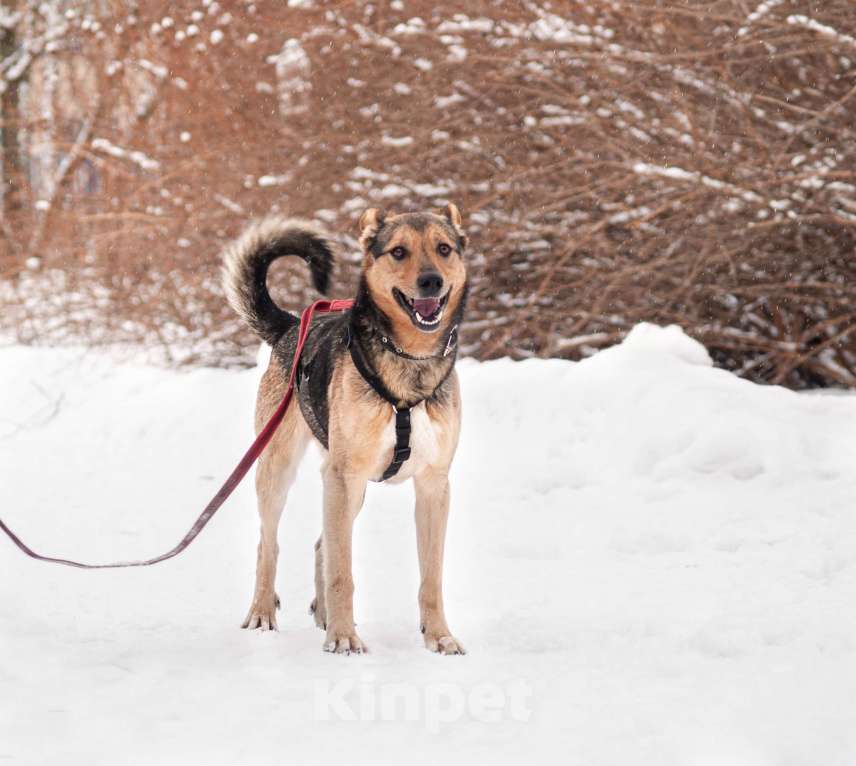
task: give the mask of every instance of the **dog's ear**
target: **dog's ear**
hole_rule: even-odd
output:
[[[462,217],[459,209],[453,203],[449,202],[444,209],[444,214],[446,218],[451,224],[458,236],[461,248],[467,247],[468,238],[464,231],[462,224]]]
[[[362,215],[359,220],[358,225],[360,235],[359,242],[362,249],[366,251],[377,234],[385,219],[386,215],[385,210],[378,208],[368,208]]]
[[[455,228],[459,228],[462,227],[462,217],[458,207],[449,201],[444,209],[444,213],[446,217]]]

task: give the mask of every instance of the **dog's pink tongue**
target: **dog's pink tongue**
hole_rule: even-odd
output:
[[[414,309],[423,317],[429,317],[435,313],[439,307],[440,303],[440,298],[417,298],[413,300]]]

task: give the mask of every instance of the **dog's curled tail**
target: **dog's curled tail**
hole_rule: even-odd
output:
[[[308,263],[314,285],[322,294],[326,294],[333,265],[333,247],[326,235],[310,222],[278,216],[270,216],[253,223],[223,253],[223,284],[229,303],[259,337],[272,345],[291,327],[299,322],[298,318],[277,306],[269,294],[266,282],[267,273],[272,261],[287,255],[295,255]]]

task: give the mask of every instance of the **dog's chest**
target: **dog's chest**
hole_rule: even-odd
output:
[[[408,460],[403,463],[398,473],[387,481],[391,483],[396,483],[409,479],[427,466],[435,463],[439,455],[439,442],[438,425],[430,420],[424,402],[422,402],[411,409],[411,427],[410,442],[411,454]],[[394,411],[390,408],[390,415],[382,433],[380,454],[376,468],[376,473],[379,477],[390,464],[396,439]]]

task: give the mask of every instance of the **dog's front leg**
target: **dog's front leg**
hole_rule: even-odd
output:
[[[421,577],[419,600],[421,628],[426,646],[429,650],[443,654],[465,654],[464,646],[450,633],[445,617],[442,590],[442,579],[444,546],[449,506],[449,485],[447,472],[429,467],[415,476],[417,543]]]
[[[324,501],[322,542],[325,602],[327,627],[324,647],[325,651],[339,653],[360,653],[368,650],[356,633],[353,614],[352,541],[353,524],[363,502],[367,480],[348,475],[334,465],[328,465],[324,472]]]

